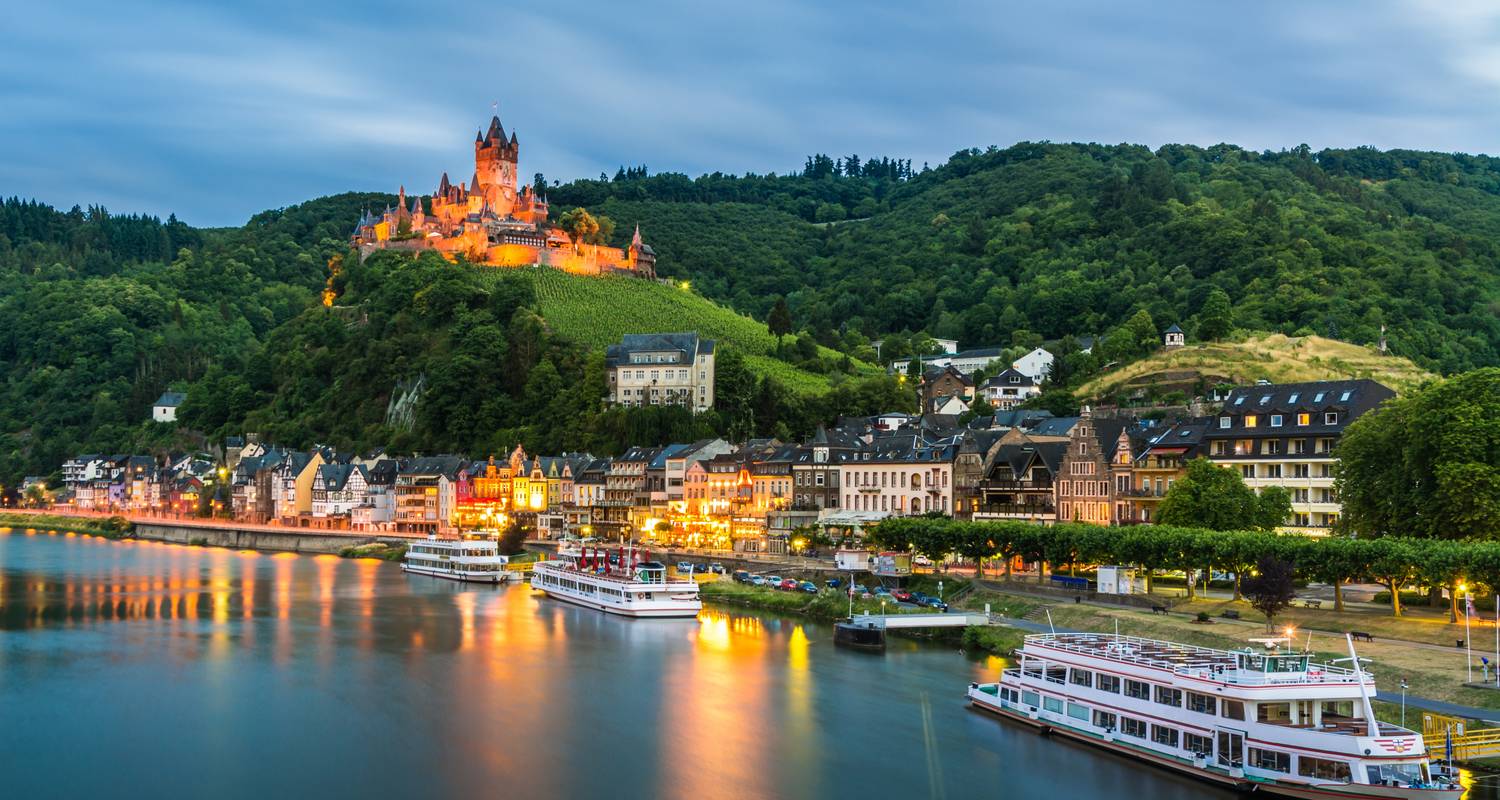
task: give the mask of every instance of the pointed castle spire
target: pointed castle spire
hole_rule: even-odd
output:
[[[488,142],[498,142],[503,144],[506,140],[505,132],[497,114],[492,119],[487,133],[484,139]]]
[[[642,244],[642,240],[638,223],[637,222],[631,242],[631,247],[638,250]]]

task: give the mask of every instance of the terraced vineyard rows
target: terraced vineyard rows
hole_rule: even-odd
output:
[[[485,270],[492,280],[530,279],[534,286],[542,314],[555,331],[600,350],[629,333],[655,333],[695,330],[706,337],[730,343],[746,356],[746,364],[755,374],[769,374],[796,392],[821,392],[829,387],[828,377],[797,368],[773,357],[776,341],[763,324],[675,286],[631,278],[578,276],[545,267],[520,270]]]

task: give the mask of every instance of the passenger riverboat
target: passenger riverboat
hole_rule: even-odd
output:
[[[485,531],[467,531],[454,538],[440,538],[433,536],[409,544],[402,567],[405,572],[465,582],[502,583],[519,576],[518,572],[510,569],[510,558],[499,553],[498,535]]]
[[[1421,734],[1377,720],[1370,702],[1375,693],[1373,677],[1363,670],[1349,640],[1350,657],[1319,665],[1306,653],[1293,651],[1290,639],[1264,640],[1264,650],[1220,650],[1112,634],[1054,633],[1026,636],[1017,666],[1003,670],[999,683],[971,684],[967,695],[972,706],[1037,729],[1235,789],[1302,798],[1426,798],[1456,800],[1464,793],[1453,772],[1429,762]]]
[[[702,607],[696,581],[670,578],[664,564],[651,560],[648,552],[634,548],[624,548],[612,554],[603,548],[584,547],[575,552],[560,553],[555,559],[538,563],[532,571],[531,586],[553,598],[627,617],[670,618],[696,617]]]

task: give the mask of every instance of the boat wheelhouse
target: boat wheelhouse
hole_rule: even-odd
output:
[[[402,567],[405,572],[465,582],[500,583],[519,577],[520,572],[510,569],[510,558],[499,553],[498,536],[489,531],[468,531],[455,538],[440,538],[433,536],[409,543]]]
[[[1314,663],[1310,655],[1270,644],[1291,644],[1288,639],[1268,640],[1267,650],[1221,650],[1113,634],[1055,633],[1026,636],[1016,667],[1005,669],[998,684],[971,684],[968,694],[972,706],[1042,730],[1238,789],[1309,798],[1458,798],[1463,791],[1452,774],[1430,763],[1420,734],[1376,719],[1370,701],[1375,693],[1374,679],[1360,667],[1350,641],[1350,658],[1336,663]]]
[[[560,553],[558,558],[538,563],[532,571],[531,586],[550,597],[623,616],[659,618],[695,617],[702,608],[697,581],[671,578],[664,564],[651,560],[648,552],[633,547],[612,552],[599,548],[582,548],[576,553]]]

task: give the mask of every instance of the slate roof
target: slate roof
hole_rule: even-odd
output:
[[[696,361],[697,356],[714,353],[715,340],[700,338],[696,332],[648,334],[625,334],[620,344],[610,345],[606,350],[606,366],[611,367],[624,366],[632,363],[631,356],[637,353],[674,353],[675,361],[642,362],[641,367],[650,364],[690,364]]]
[[[168,391],[162,393],[158,399],[153,404],[154,407],[169,407],[176,408],[182,405],[186,397],[185,393]]]

